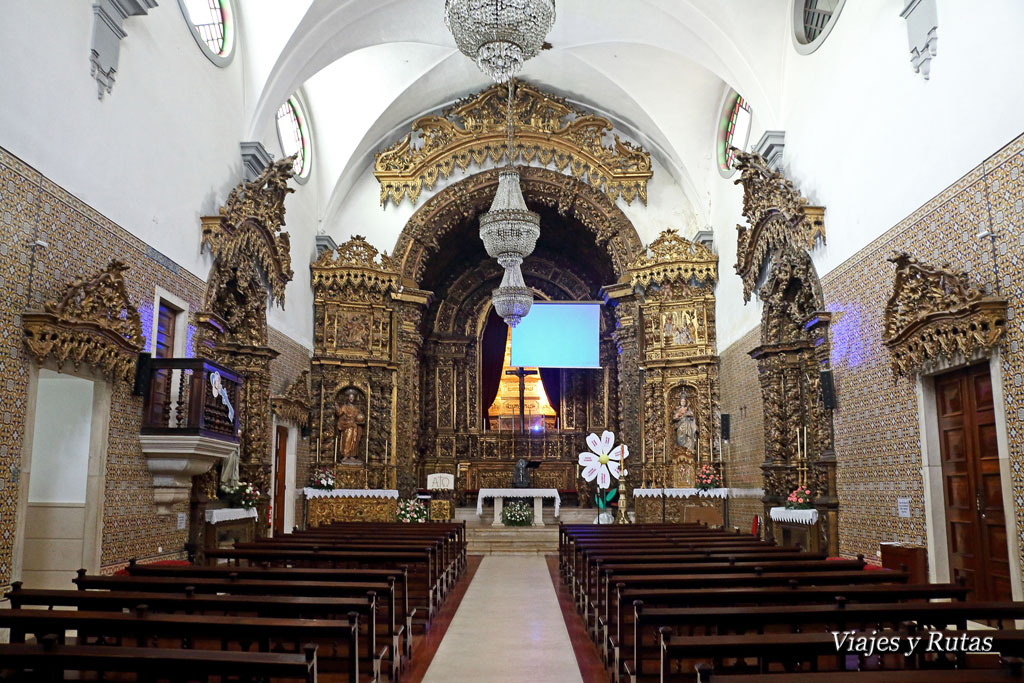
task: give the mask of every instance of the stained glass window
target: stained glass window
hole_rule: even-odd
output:
[[[193,35],[213,61],[224,60],[230,56],[233,49],[234,24],[231,0],[179,0],[193,31]]]
[[[277,113],[277,128],[280,142],[285,157],[298,153],[295,162],[295,174],[297,178],[303,179],[309,176],[311,164],[311,149],[307,118],[297,98],[293,96],[288,99],[279,109]]]
[[[727,106],[721,126],[722,135],[720,136],[718,154],[720,169],[725,172],[732,170],[734,159],[733,147],[745,150],[749,137],[752,117],[749,105],[744,99],[735,92],[727,100]]]

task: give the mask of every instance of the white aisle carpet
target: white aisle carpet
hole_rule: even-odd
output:
[[[427,683],[446,683],[508,681],[570,683],[582,680],[544,556],[486,556],[482,561],[423,679]]]

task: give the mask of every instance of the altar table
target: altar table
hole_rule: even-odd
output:
[[[638,523],[648,523],[664,521],[677,523],[686,522],[701,522],[711,525],[718,526],[724,523],[724,507],[722,503],[725,499],[746,497],[757,498],[763,496],[763,489],[714,488],[710,489],[684,488],[633,488],[634,512]]]
[[[303,488],[306,505],[306,517],[307,529],[338,521],[345,522],[396,522],[399,496],[397,489],[327,489]]]
[[[551,488],[546,489],[534,488],[484,488],[479,490],[477,504],[477,515],[483,515],[483,502],[485,498],[492,498],[494,502],[494,518],[491,526],[503,526],[502,515],[504,498],[533,498],[534,506],[533,526],[544,526],[543,517],[543,498],[554,498],[555,517],[559,517],[560,505],[560,498],[557,489]]]

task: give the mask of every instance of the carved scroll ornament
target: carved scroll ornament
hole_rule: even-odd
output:
[[[218,261],[234,265],[244,259],[254,259],[267,276],[273,300],[283,306],[286,286],[293,278],[290,251],[290,236],[283,230],[285,211],[285,197],[294,190],[287,186],[287,182],[294,174],[294,156],[272,163],[254,181],[244,181],[232,190],[218,216],[202,217],[202,245],[209,248]]]
[[[145,343],[138,311],[129,299],[123,276],[128,266],[117,260],[112,260],[104,269],[88,280],[77,278],[69,284],[60,301],[45,303],[43,312],[26,312],[21,316],[26,345],[40,364],[51,357],[61,366],[70,360],[77,369],[83,363],[93,366],[112,379],[122,379],[127,382],[133,381],[137,357]]]
[[[631,284],[646,287],[654,283],[678,282],[683,283],[714,284],[717,280],[718,256],[703,245],[686,239],[670,228],[662,232],[660,236],[649,245],[648,249],[637,257],[629,267]]]
[[[288,388],[283,395],[271,397],[271,405],[274,415],[281,419],[288,420],[304,428],[309,425],[309,420],[311,401],[309,391],[309,370],[304,370]]]
[[[534,161],[543,166],[553,165],[561,172],[568,170],[575,177],[603,191],[612,200],[622,197],[629,203],[637,197],[646,204],[646,185],[652,174],[650,154],[613,134],[611,145],[606,147],[604,140],[613,131],[609,119],[582,112],[561,98],[519,81],[512,110],[515,123],[515,150],[508,164],[520,159],[527,164]],[[472,163],[482,167],[487,161],[497,163],[507,156],[506,114],[507,88],[503,85],[496,85],[456,103],[441,114],[421,117],[413,123],[411,133],[394,145],[376,155],[374,174],[381,184],[381,205],[391,200],[399,204],[406,195],[415,204],[424,187],[433,188],[439,177],[449,177],[457,165],[464,172]]]
[[[984,291],[972,285],[966,273],[956,273],[947,267],[939,268],[924,265],[906,253],[898,253],[889,259],[896,267],[893,293],[885,307],[883,341],[892,354],[892,364],[895,375],[909,376],[920,370],[925,363],[941,356],[950,357],[959,355],[969,359],[975,352],[993,349],[1002,339],[1006,330],[1007,302],[1003,299],[985,295]]]
[[[748,301],[755,288],[761,266],[773,252],[786,245],[812,250],[818,239],[825,242],[824,207],[807,206],[806,200],[789,180],[781,172],[772,170],[761,155],[736,151],[736,167],[742,172],[736,183],[744,186],[743,214],[751,227],[737,225],[738,236],[736,272],[742,278],[744,289],[744,301]]]

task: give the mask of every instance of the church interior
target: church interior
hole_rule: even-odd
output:
[[[1024,325],[1015,321],[1024,300],[1024,87],[1018,50],[1024,7],[1012,0],[106,0],[58,4],[6,0],[0,32],[0,292],[0,681],[270,681],[905,682],[1024,680]]]

